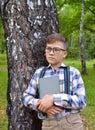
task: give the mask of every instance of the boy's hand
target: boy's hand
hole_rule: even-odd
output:
[[[58,114],[63,110],[58,107],[54,105],[52,107],[47,110],[46,109],[46,113],[50,116],[53,115]]]
[[[43,112],[46,112],[46,110],[53,106],[53,96],[51,95],[45,95],[42,99],[37,102],[36,107],[37,109]]]

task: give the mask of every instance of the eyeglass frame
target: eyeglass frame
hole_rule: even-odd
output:
[[[57,47],[52,47],[54,48],[50,47],[47,46],[45,50],[47,53],[51,53],[51,51],[55,54],[57,54],[61,51],[65,51],[67,50]],[[47,50],[48,48],[52,50]],[[56,48],[57,50],[58,51],[55,50]]]

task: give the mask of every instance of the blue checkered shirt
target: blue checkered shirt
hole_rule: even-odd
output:
[[[86,106],[86,102],[85,89],[83,81],[81,76],[79,70],[71,66],[70,67],[70,90],[71,94],[65,94],[64,91],[65,91],[64,88],[64,66],[65,66],[62,62],[61,66],[56,69],[56,71],[54,71],[51,65],[48,66],[46,71],[44,75],[44,77],[48,77],[56,75],[60,76],[59,77],[60,89],[60,93],[56,94],[53,94],[53,100],[55,105],[62,108],[62,112],[60,112],[60,113],[53,116],[52,117],[52,118],[56,118],[59,119],[64,116],[68,114],[80,112],[83,107]],[[23,96],[23,101],[25,106],[29,106],[30,107],[34,110],[38,111],[35,107],[35,106],[39,99],[35,98],[37,93],[38,84],[39,76],[43,68],[42,66],[41,68],[37,69],[32,77],[29,85],[27,89],[24,91]],[[41,119],[43,119],[43,114],[39,112],[38,113],[38,117]]]

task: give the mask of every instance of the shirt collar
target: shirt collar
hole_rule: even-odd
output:
[[[61,68],[68,67],[62,62],[60,66],[57,68]],[[52,68],[53,68],[51,64],[50,63],[47,67],[47,69]]]

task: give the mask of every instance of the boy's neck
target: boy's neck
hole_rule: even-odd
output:
[[[61,64],[61,63],[57,65],[52,65],[51,63],[51,65],[53,69],[54,70],[55,70],[62,65]]]

